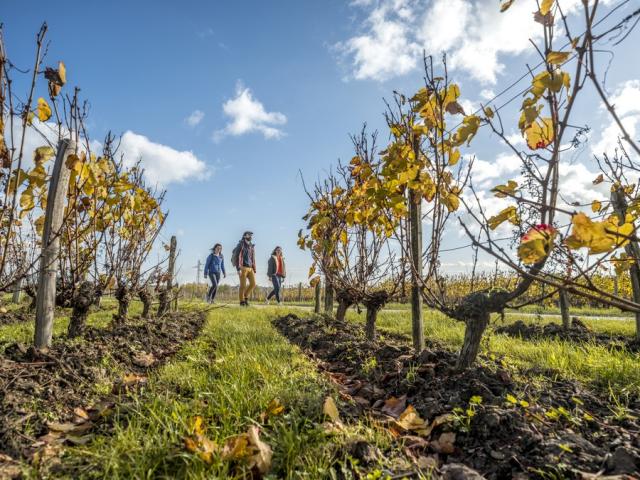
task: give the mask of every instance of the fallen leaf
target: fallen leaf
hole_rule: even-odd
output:
[[[199,416],[194,416],[190,421],[190,432],[194,435],[203,435],[205,434],[204,423],[203,417]]]
[[[432,446],[437,452],[445,454],[452,454],[455,450],[454,441],[455,443],[456,435],[454,432],[446,432],[441,434],[437,441],[432,442]]]
[[[249,466],[252,468],[256,468],[262,474],[267,473],[271,467],[272,451],[269,445],[259,439],[259,429],[255,426],[251,426],[247,433],[250,441],[250,445],[254,448],[254,452],[249,462]]]
[[[140,352],[134,356],[131,362],[135,365],[143,367],[149,367],[155,363],[156,359],[153,353]]]
[[[81,423],[90,419],[89,414],[86,410],[80,407],[76,407],[73,411],[76,417],[77,417],[77,422],[75,423]]]
[[[381,410],[382,412],[387,414],[392,417],[398,418],[406,408],[406,394],[398,398],[393,396],[385,400],[384,405]]]
[[[261,413],[259,417],[261,422],[263,423],[270,417],[279,415],[284,412],[284,406],[281,404],[279,399],[275,398],[275,399],[271,400],[267,406],[266,410],[262,413]]]
[[[125,387],[129,387],[141,384],[145,384],[147,381],[147,377],[135,374],[125,374],[122,379],[123,383]]]
[[[399,417],[395,424],[402,429],[407,431],[411,431],[423,436],[427,436],[431,433],[431,428],[419,415],[413,406],[409,405]]]
[[[72,423],[47,422],[47,426],[50,431],[64,433],[77,433],[85,431],[91,428],[94,425],[90,422],[85,422],[80,424]]]
[[[249,444],[246,434],[242,434],[233,436],[227,439],[223,448],[221,456],[224,460],[228,461],[245,459],[249,456],[249,452],[247,448]]]
[[[332,421],[336,422],[340,420],[339,413],[335,402],[331,396],[327,396],[324,402],[323,407],[323,413],[329,417]]]
[[[87,435],[80,436],[72,435],[68,435],[63,439],[66,441],[75,445],[85,445],[89,443],[96,436],[93,434],[89,434]]]

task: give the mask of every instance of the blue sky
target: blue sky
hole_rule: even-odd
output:
[[[394,89],[411,93],[421,82],[419,61],[423,47],[430,53],[449,52],[452,77],[459,81],[469,108],[500,90],[525,71],[525,62],[536,63],[527,42],[532,27],[531,14],[535,4],[530,0],[517,1],[507,22],[499,15],[497,1],[396,0],[239,2],[189,1],[32,2],[3,1],[3,18],[8,55],[20,67],[29,68],[33,53],[33,38],[42,21],[48,21],[50,43],[47,65],[62,60],[67,64],[69,85],[78,85],[91,104],[90,135],[100,141],[108,130],[126,136],[125,148],[142,155],[150,172],[165,183],[170,214],[163,237],[177,234],[181,253],[181,281],[195,280],[195,265],[215,242],[224,244],[227,257],[245,229],[254,230],[259,262],[259,282],[266,285],[266,258],[276,244],[284,247],[292,283],[306,280],[309,256],[296,248],[296,236],[308,203],[299,176],[311,183],[340,158],[348,160],[352,155],[348,134],[359,130],[365,120],[371,128],[383,131],[383,97],[389,98]],[[595,130],[590,146],[575,158],[576,168],[567,174],[577,178],[575,196],[589,195],[591,149],[603,145],[601,135],[611,122],[593,103],[593,93],[586,93],[578,111]],[[632,45],[638,42],[637,31],[619,47],[607,83],[611,93],[640,99],[639,71]],[[476,174],[479,182],[493,183],[515,172],[504,147],[482,132],[470,152],[484,162]],[[464,268],[469,255],[463,251],[445,258],[452,268]],[[640,107],[640,100],[627,109],[628,122],[635,130]],[[514,108],[505,108],[504,114],[513,126],[518,121]],[[450,232],[448,245],[467,243],[455,232]],[[236,283],[238,278],[232,274],[226,281]]]

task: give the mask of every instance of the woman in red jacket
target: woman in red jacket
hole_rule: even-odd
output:
[[[273,284],[273,290],[268,295],[265,302],[268,304],[271,298],[275,297],[278,304],[281,304],[281,299],[280,292],[283,280],[286,276],[286,269],[281,247],[277,246],[272,253],[271,257],[269,259],[267,273]]]

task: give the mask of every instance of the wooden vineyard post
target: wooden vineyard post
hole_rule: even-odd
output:
[[[321,311],[321,282],[319,281],[315,283],[314,290],[315,295],[314,296],[315,301],[314,306],[314,312],[318,315]]]
[[[173,303],[173,310],[177,312],[177,292],[174,292],[174,283],[175,267],[177,244],[177,239],[175,235],[171,237],[170,244],[170,248],[168,268],[168,272],[167,283],[166,287],[171,299],[173,295],[176,295],[175,301],[171,303]]]
[[[324,310],[326,314],[333,315],[334,295],[334,291],[331,282],[325,279],[325,283]]]
[[[64,139],[59,142],[57,152],[50,182],[42,239],[42,247],[36,304],[35,346],[39,349],[47,348],[51,345],[52,337],[56,291],[56,277],[58,265],[59,241],[59,235],[63,221],[65,200],[71,171],[66,166],[67,157],[75,151],[75,141]]]
[[[631,282],[633,299],[634,303],[640,303],[640,267],[637,265],[640,260],[640,247],[636,240],[630,240],[625,246],[625,251],[628,257],[634,261],[629,268],[629,273]],[[623,192],[619,187],[611,192],[611,202],[621,224],[625,221],[628,206]],[[640,339],[640,312],[635,312],[635,324],[636,322],[635,336]]]
[[[13,287],[12,298],[12,303],[16,304],[20,303],[22,284],[22,279],[18,279],[20,280],[16,281]]]
[[[564,289],[559,289],[559,301],[563,328],[567,329],[571,328],[570,311],[570,306],[568,292]]]
[[[418,353],[424,349],[424,335],[422,305],[422,298],[418,281],[422,276],[422,228],[421,207],[422,197],[416,193],[414,189],[409,189],[409,211],[411,264],[411,295],[412,329],[413,347]],[[419,158],[419,149],[418,140],[414,139],[414,148],[415,158]]]

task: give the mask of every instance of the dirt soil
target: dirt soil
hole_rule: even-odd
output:
[[[32,312],[28,312],[26,308],[13,311],[9,311],[4,313],[0,313],[0,325],[6,325],[16,323],[24,322],[30,320],[34,318],[34,314]]]
[[[129,324],[107,329],[88,328],[82,338],[71,340],[64,337],[55,339],[52,348],[46,353],[37,352],[34,348],[15,343],[8,345],[0,359],[0,467],[20,459],[32,460],[46,445],[67,443],[85,443],[91,439],[91,429],[113,411],[113,406],[121,400],[121,396],[132,389],[143,388],[149,371],[160,365],[179,350],[182,344],[197,337],[207,315],[203,312],[179,312],[170,314],[159,320],[132,320]]]
[[[508,325],[496,328],[494,332],[508,335],[514,337],[530,340],[544,338],[550,338],[564,340],[579,343],[593,343],[614,348],[622,348],[634,352],[640,352],[640,342],[633,338],[623,335],[610,334],[594,331],[576,317],[572,317],[572,324],[570,329],[564,329],[562,325],[554,323],[540,325],[532,324],[528,324],[520,320]]]
[[[396,336],[386,337],[384,342],[368,342],[360,325],[339,322],[327,317],[300,318],[291,314],[274,321],[275,327],[293,343],[300,346],[338,386],[342,396],[347,402],[340,412],[348,417],[366,415],[389,425],[407,453],[415,457],[418,465],[434,465],[442,478],[486,478],[490,479],[531,478],[594,478],[589,475],[620,475],[614,478],[639,478],[640,466],[640,398],[631,399],[624,416],[614,417],[607,398],[586,388],[578,382],[550,378],[538,385],[514,378],[521,374],[498,360],[482,358],[477,366],[459,374],[454,369],[456,354],[431,343],[420,355],[413,354],[408,339],[401,341]],[[412,406],[431,429],[418,434],[395,427],[393,422],[407,406]]]

